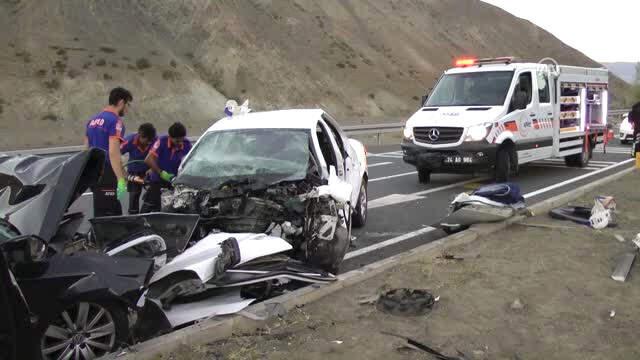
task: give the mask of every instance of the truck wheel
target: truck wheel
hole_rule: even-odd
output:
[[[495,176],[496,182],[504,182],[508,181],[512,172],[512,167],[513,151],[511,146],[502,146],[498,151],[496,155]]]
[[[357,228],[363,227],[366,224],[368,208],[367,203],[367,185],[364,179],[363,179],[357,203],[353,213],[353,226]]]
[[[418,168],[418,175],[419,183],[423,184],[427,184],[430,182],[430,178],[431,172],[429,169],[422,169]]]
[[[589,146],[587,151],[584,151],[584,146],[582,152],[580,153],[567,156],[564,157],[566,166],[571,167],[584,167],[588,166],[592,151],[592,147]]]

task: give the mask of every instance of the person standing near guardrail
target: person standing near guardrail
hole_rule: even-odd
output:
[[[146,158],[145,163],[150,167],[151,171],[149,178],[150,184],[143,198],[143,202],[141,210],[142,213],[161,211],[161,189],[171,187],[171,182],[176,175],[183,158],[190,150],[192,146],[190,142],[186,137],[186,128],[182,123],[177,122],[170,126],[167,135],[158,138]]]
[[[131,215],[139,213],[140,207],[139,201],[141,196],[144,183],[144,179],[150,169],[145,162],[145,160],[151,148],[151,145],[155,143],[156,139],[156,128],[150,123],[145,123],[140,125],[137,133],[126,136],[120,148],[122,154],[129,154],[127,169],[127,189],[129,196],[129,206],[128,213]]]
[[[94,217],[122,215],[121,201],[127,190],[127,184],[121,158],[120,145],[125,132],[125,127],[121,118],[125,116],[133,99],[132,94],[124,88],[118,87],[111,90],[109,97],[109,105],[101,112],[92,117],[87,123],[84,143],[86,148],[97,148],[102,150],[107,154],[103,172],[97,184],[91,189],[93,193],[93,201]]]

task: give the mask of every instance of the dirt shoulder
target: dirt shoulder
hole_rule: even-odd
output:
[[[396,268],[353,287],[337,292],[322,300],[291,312],[279,320],[271,322],[258,334],[238,334],[231,339],[165,355],[164,359],[428,359],[429,355],[403,347],[404,341],[380,333],[384,331],[409,336],[448,355],[456,355],[458,350],[472,359],[640,359],[640,348],[635,335],[640,333],[640,307],[636,306],[640,297],[640,268],[635,265],[626,283],[615,282],[610,277],[618,256],[634,249],[630,240],[640,231],[640,193],[636,190],[640,174],[633,173],[575,202],[590,205],[597,194],[614,195],[618,202],[617,227],[596,231],[576,224],[552,220],[545,213],[529,219],[527,223],[567,228],[545,228],[517,225],[466,245],[445,250],[465,260],[443,260],[431,257]],[[427,289],[441,298],[429,314],[417,317],[398,317],[381,312],[373,305],[359,304],[360,300],[392,288],[408,288]],[[615,234],[624,235],[625,242],[616,241]],[[516,298],[523,306],[512,306]]]

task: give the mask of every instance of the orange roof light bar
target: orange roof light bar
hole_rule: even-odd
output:
[[[463,58],[461,59],[457,59],[455,62],[455,66],[458,67],[472,66],[476,64],[476,59],[472,58]]]
[[[455,67],[465,67],[477,65],[481,66],[484,64],[496,64],[500,63],[509,64],[514,61],[514,57],[499,57],[495,58],[485,58],[481,59],[473,58],[463,58],[455,60]]]

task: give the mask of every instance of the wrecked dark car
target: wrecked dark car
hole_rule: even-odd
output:
[[[0,249],[7,259],[8,267],[23,297],[29,323],[25,325],[33,343],[19,347],[35,347],[43,359],[71,358],[78,359],[93,359],[114,350],[128,340],[136,305],[152,275],[156,253],[136,257],[122,256],[126,251],[141,250],[154,241],[127,246],[127,242],[139,240],[140,236],[131,240],[130,234],[107,234],[96,237],[93,231],[86,234],[76,233],[84,214],[68,212],[69,206],[99,178],[105,154],[97,149],[68,156],[51,157],[25,156],[0,156]],[[83,251],[76,250],[73,244],[82,244]],[[92,238],[102,239],[102,243],[96,245]],[[125,250],[116,251],[119,246]]]

